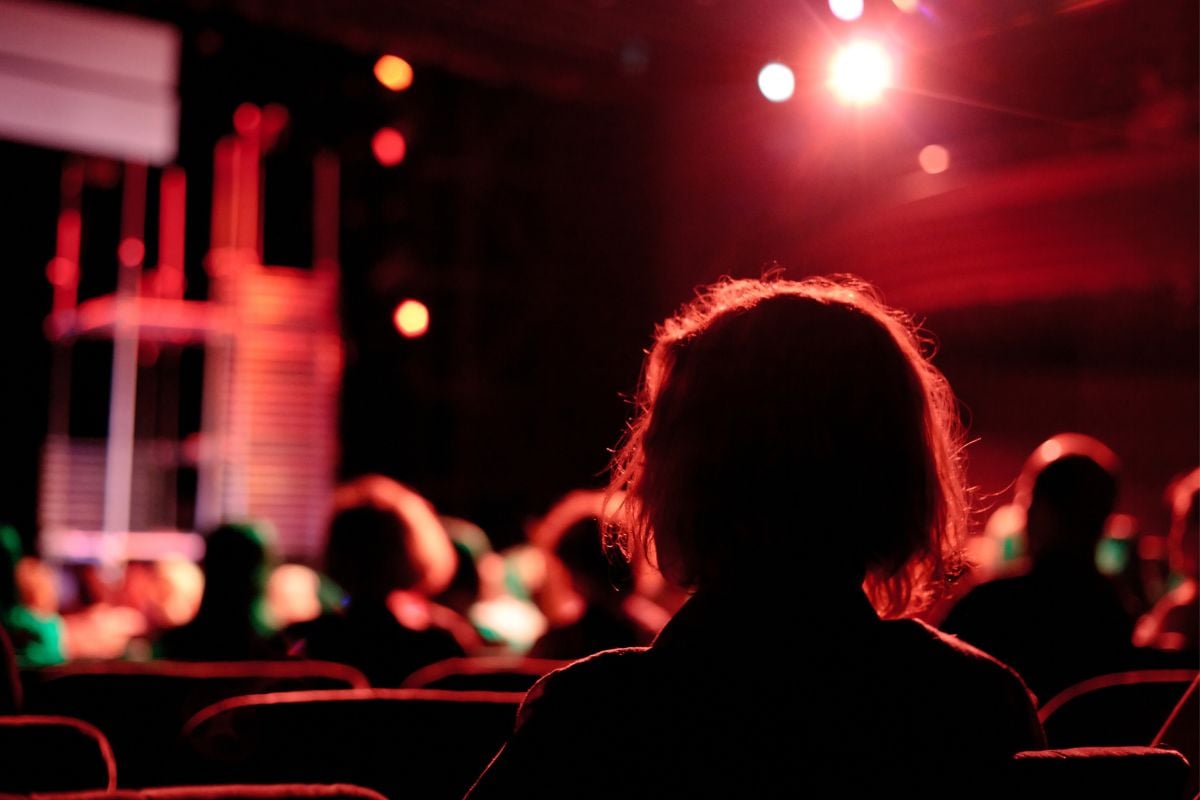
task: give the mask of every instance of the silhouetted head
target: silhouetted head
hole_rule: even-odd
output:
[[[204,584],[200,613],[204,614],[217,610],[249,610],[252,605],[261,598],[269,571],[273,564],[273,555],[270,541],[273,537],[266,527],[243,523],[224,523],[207,535],[203,562]]]
[[[628,500],[612,519],[622,549],[654,552],[665,576],[683,586],[748,589],[774,582],[813,592],[862,584],[879,612],[893,617],[915,609],[936,591],[956,557],[966,522],[966,496],[960,460],[960,433],[953,395],[944,378],[924,355],[914,327],[906,317],[882,304],[870,286],[853,280],[812,279],[799,282],[780,280],[729,280],[710,287],[660,327],[645,364],[636,417],[614,460],[613,490],[628,489]]]
[[[1026,509],[1026,529],[1030,555],[1035,562],[1046,557],[1071,559],[1089,563],[1094,561],[1096,545],[1103,535],[1106,522],[1114,507],[1117,491],[1118,459],[1108,447],[1094,438],[1082,434],[1064,433],[1052,437],[1038,447],[1027,461],[1016,487],[1016,503]]]
[[[342,486],[335,492],[333,515],[329,524],[325,553],[326,573],[349,594],[352,602],[383,603],[390,592],[397,590],[413,590],[430,596],[447,587],[454,573],[456,558],[451,541],[428,501],[406,487],[386,477],[372,474]]]
[[[561,534],[554,548],[554,554],[566,569],[576,590],[590,603],[619,599],[618,589],[632,582],[628,569],[618,569],[611,563],[604,546],[601,524],[595,516],[589,516],[576,521]]]
[[[1169,494],[1172,516],[1172,521],[1168,539],[1171,569],[1194,580],[1200,577],[1200,517],[1200,467],[1172,484]]]

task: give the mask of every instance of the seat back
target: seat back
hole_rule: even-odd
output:
[[[194,760],[187,777],[197,782],[248,783],[295,782],[320,783],[347,782],[370,787],[389,797],[417,797],[429,800],[461,798],[506,740],[513,727],[521,693],[455,692],[436,690],[380,689],[279,693],[229,699],[202,711],[187,724],[184,735]]]
[[[1200,790],[1200,675],[1190,685],[1169,716],[1152,742],[1152,746],[1178,750],[1189,760],[1188,797],[1195,797]]]
[[[481,656],[475,657],[446,659],[426,666],[412,673],[403,683],[401,688],[424,688],[463,691],[473,690],[488,691],[526,692],[543,676],[572,662],[561,660],[532,658],[519,656]]]
[[[1039,709],[1039,717],[1045,729],[1049,745],[1054,748],[1117,746],[1143,746],[1150,743],[1188,686],[1197,676],[1196,669],[1168,669],[1164,670],[1140,670],[1110,674],[1089,679],[1070,687],[1052,698]]]
[[[348,784],[319,785],[315,784],[276,784],[272,785],[237,785],[177,786],[119,790],[111,792],[101,791],[51,793],[39,793],[31,795],[29,800],[273,800],[287,798],[322,798],[326,800],[387,800],[382,795],[367,788]]]
[[[79,720],[57,716],[18,715],[0,718],[0,793],[12,794],[97,789],[113,789],[116,785],[116,767],[112,750],[104,735],[93,726]]]
[[[366,687],[366,679],[353,668],[333,663],[297,660],[272,662],[105,662],[73,664],[39,670],[29,682],[25,708],[36,713],[67,715],[87,721],[103,731],[111,743],[121,770],[122,786],[154,786],[176,782],[174,768],[178,755],[179,732],[190,717],[208,705],[229,697],[269,691]]]
[[[1188,763],[1180,753],[1164,749],[1145,747],[1112,747],[1108,748],[1083,748],[1020,752],[1010,761],[1008,773],[989,790],[988,798],[1019,798],[1023,800],[1059,800],[1076,797],[1091,800],[1186,800],[1183,793],[1187,781]]]

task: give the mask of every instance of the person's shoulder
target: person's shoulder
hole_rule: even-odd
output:
[[[932,667],[941,671],[960,674],[964,679],[980,682],[991,682],[1010,691],[1028,695],[1028,690],[1019,674],[1009,666],[991,655],[951,634],[947,633],[920,620],[900,620],[889,624],[897,634],[907,639],[913,648],[923,651],[924,657]]]
[[[583,706],[604,708],[627,699],[638,682],[635,677],[646,672],[651,656],[649,647],[631,647],[603,651],[572,662],[545,675],[529,690],[520,708],[518,726],[533,713],[545,713],[543,709],[564,707],[577,708]]]
[[[649,657],[650,647],[628,647],[602,651],[574,661],[549,673],[539,680],[534,689],[541,687],[543,692],[550,688],[557,689],[580,687],[595,684],[604,684],[627,676],[631,673],[645,669]]]

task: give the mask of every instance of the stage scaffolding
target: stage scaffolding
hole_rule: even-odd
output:
[[[209,288],[207,300],[185,299],[184,240],[186,180],[181,169],[168,167],[159,175],[158,260],[148,268],[144,244],[148,169],[133,163],[124,168],[117,286],[110,294],[79,301],[82,165],[74,159],[65,163],[56,255],[46,270],[54,289],[53,309],[45,327],[53,348],[50,424],[43,451],[39,505],[40,547],[45,557],[64,562],[97,562],[116,572],[127,560],[150,560],[176,554],[198,559],[203,550],[200,533],[223,521],[269,521],[285,558],[309,559],[316,554],[336,471],[338,402],[343,354],[339,325],[338,168],[336,158],[323,154],[314,160],[312,267],[267,266],[262,263],[262,158],[257,129],[221,139],[215,150],[211,242],[205,264]],[[84,337],[112,342],[107,432],[103,438],[84,438],[72,434],[72,350]],[[189,348],[203,353],[201,429],[181,438],[179,425],[180,357]],[[183,480],[180,473],[194,470],[195,482]]]

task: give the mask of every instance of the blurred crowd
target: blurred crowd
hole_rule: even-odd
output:
[[[621,500],[593,490],[572,491],[529,525],[525,542],[498,552],[480,527],[465,519],[442,515],[412,488],[374,474],[346,483],[335,492],[320,564],[280,563],[269,521],[229,522],[208,533],[201,564],[181,558],[127,563],[116,579],[94,564],[52,565],[21,549],[21,539],[13,528],[0,528],[0,618],[20,668],[28,669],[87,659],[228,661],[245,659],[312,658],[349,664],[363,672],[374,686],[398,686],[417,668],[448,658],[498,653],[567,660],[612,648],[648,644],[688,597],[655,570],[653,553],[614,558],[604,527],[606,505]],[[1015,482],[1011,502],[993,510],[983,530],[968,541],[967,569],[925,619],[1013,666],[1041,700],[1089,676],[1149,665],[1195,666],[1200,643],[1198,568],[1200,469],[1178,477],[1163,493],[1173,521],[1168,531],[1148,531],[1127,515],[1117,513],[1121,470],[1117,455],[1101,442],[1081,434],[1059,434],[1038,447]]]

